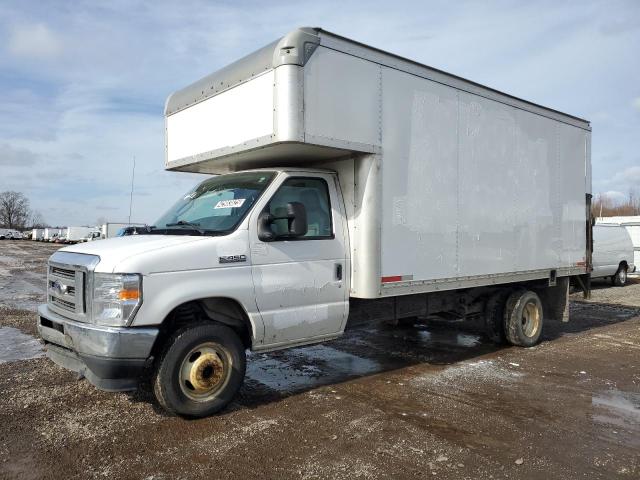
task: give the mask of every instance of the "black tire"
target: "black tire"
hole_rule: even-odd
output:
[[[504,315],[504,329],[507,341],[515,346],[530,347],[537,344],[542,332],[544,314],[542,304],[538,296],[535,292],[523,289],[519,289],[510,294],[505,304]]]
[[[167,341],[163,351],[157,361],[152,384],[155,396],[160,405],[170,414],[192,417],[203,417],[214,414],[223,408],[232,400],[243,383],[246,367],[246,358],[245,349],[238,335],[229,327],[215,323],[198,323],[183,327],[175,332]],[[200,381],[195,387],[189,380]],[[185,375],[189,371],[193,376]]]
[[[625,266],[624,265],[620,265],[616,273],[611,279],[613,285],[616,286],[620,287],[624,286],[627,282],[627,270]]]
[[[485,305],[484,315],[485,329],[485,334],[490,341],[498,345],[503,345],[507,343],[504,327],[504,309],[508,291],[500,291],[493,294],[487,301]]]

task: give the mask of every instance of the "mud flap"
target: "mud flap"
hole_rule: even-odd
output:
[[[556,285],[535,290],[540,298],[543,308],[545,320],[558,320],[565,322],[569,322],[569,289],[570,281],[569,277],[561,277],[556,280]]]

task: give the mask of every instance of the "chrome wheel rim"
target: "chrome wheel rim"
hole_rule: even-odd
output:
[[[522,319],[522,330],[525,336],[529,337],[529,338],[533,337],[537,334],[540,324],[540,311],[537,304],[533,301],[529,301],[525,306],[523,310]]]
[[[181,364],[179,374],[179,383],[182,393],[192,400],[199,402],[205,402],[215,398],[220,391],[225,387],[229,380],[232,363],[231,356],[220,344],[208,342],[199,345],[192,349],[184,358]]]
[[[625,269],[621,269],[619,273],[619,277],[620,283],[625,283],[626,281],[627,274]]]

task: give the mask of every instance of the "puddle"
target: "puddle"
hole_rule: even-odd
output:
[[[640,393],[625,392],[616,389],[612,389],[593,396],[592,397],[592,404],[595,412],[592,417],[595,422],[608,427],[607,437],[629,443],[635,446],[640,446]]]
[[[0,304],[12,308],[36,311],[39,304],[44,303],[46,298],[45,285],[45,280],[35,280],[29,281],[29,278],[18,278],[16,274],[6,280],[0,278]],[[24,277],[28,277],[31,275],[24,275]]]
[[[480,336],[471,334],[451,332],[434,332],[422,329],[423,330],[418,330],[418,335],[422,340],[446,345],[464,347],[473,347],[478,345],[482,342]]]
[[[31,359],[41,357],[45,355],[42,344],[35,338],[29,335],[23,333],[18,329],[11,327],[0,327],[0,363]]]
[[[377,362],[326,346],[317,345],[304,348],[294,349],[279,353],[277,358],[269,354],[253,354],[249,356],[247,366],[247,377],[279,392],[290,393],[327,384],[336,381],[381,371],[381,367]]]

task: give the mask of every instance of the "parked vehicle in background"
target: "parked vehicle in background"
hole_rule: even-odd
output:
[[[36,241],[42,241],[44,237],[44,229],[42,228],[33,228],[32,231],[31,236],[31,240]]]
[[[610,278],[613,285],[623,286],[627,283],[627,274],[635,272],[636,266],[634,262],[634,249],[631,238],[626,228],[620,225],[599,223],[593,227],[593,248],[592,263],[593,269],[591,273],[591,278]]]
[[[21,240],[23,238],[22,233],[16,230],[12,229],[0,229],[0,240],[16,240],[20,239]]]
[[[30,230],[22,233],[22,238],[28,240],[30,240],[32,237],[32,231]]]
[[[118,232],[116,236],[121,237],[131,235],[136,235],[142,233],[148,233],[148,226],[146,225],[142,226],[138,225],[139,226],[129,226],[121,228]]]
[[[93,227],[91,231],[84,237],[81,239],[81,243],[93,241],[102,239],[101,238],[101,229],[97,227]]]
[[[51,242],[56,243],[62,243],[60,244],[66,243],[64,239],[65,239],[67,229],[66,227],[59,230],[61,231],[52,239],[50,239]]]
[[[51,242],[52,241],[60,234],[61,230],[62,229],[56,228],[52,228],[48,227],[44,229],[44,232],[42,240],[47,242]]]
[[[96,229],[93,227],[67,227],[61,235],[61,239],[62,243],[69,244],[79,243],[93,232]]]
[[[137,223],[117,223],[106,223],[101,226],[100,225],[101,239],[111,238],[119,236],[119,232],[124,228],[131,226],[136,226],[143,227],[145,224]]]
[[[133,390],[152,364],[151,382],[158,402],[169,412],[197,418],[218,411],[232,400],[245,378],[246,350],[269,351],[335,339],[352,325],[384,320],[394,323],[417,317],[484,318],[487,332],[494,340],[528,348],[538,343],[545,320],[569,320],[568,299],[570,280],[586,287],[591,263],[590,172],[590,122],[549,109],[319,29],[299,29],[233,64],[171,95],[166,102],[166,169],[215,174],[182,197],[151,227],[127,237],[63,248],[49,259],[47,303],[39,308],[38,328],[53,361],[86,377],[92,384],[107,390]]]
[[[640,265],[640,216],[625,216],[603,217],[596,218],[596,223],[616,224],[624,227],[630,235],[634,250],[634,263],[636,266]],[[640,273],[636,268],[636,272],[629,275],[638,276]]]

